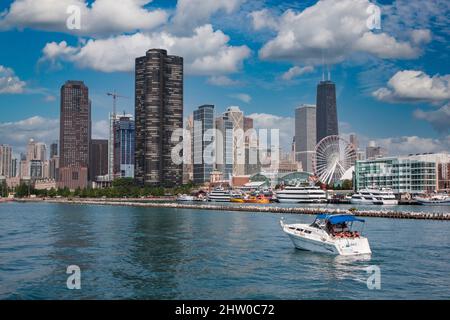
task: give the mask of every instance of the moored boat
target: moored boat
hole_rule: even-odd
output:
[[[450,195],[446,194],[435,194],[431,195],[427,195],[417,196],[413,199],[416,200],[419,204],[426,205],[450,205]]]
[[[314,186],[288,186],[281,190],[277,191],[276,194],[277,200],[281,203],[323,203],[328,202],[326,192],[318,187]]]
[[[395,196],[391,189],[385,188],[378,189],[372,188],[374,189],[362,189],[356,193],[352,195],[350,201],[352,204],[381,205],[397,205],[398,201]]]
[[[231,195],[229,191],[225,190],[222,188],[216,188],[208,194],[207,199],[208,197],[208,201],[221,202],[229,202],[231,198]]]
[[[296,248],[302,250],[339,255],[356,255],[371,254],[370,246],[367,238],[362,236],[359,232],[353,230],[353,222],[364,222],[364,220],[350,214],[319,214],[312,224],[285,224],[283,220],[279,221],[283,230],[290,238]]]
[[[177,201],[193,201],[195,200],[194,196],[189,196],[191,195],[182,194],[184,195],[180,195],[177,197]]]

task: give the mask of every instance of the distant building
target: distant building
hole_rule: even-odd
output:
[[[230,180],[233,175],[234,151],[233,137],[233,133],[234,127],[233,123],[226,114],[224,114],[216,118],[215,123],[217,132],[219,130],[223,139],[217,138],[216,141],[216,169],[222,172],[224,180]]]
[[[185,145],[183,149],[183,155],[184,159],[183,166],[183,184],[189,183],[188,182],[193,180],[193,167],[194,159],[193,148],[194,126],[193,113],[188,118],[185,125],[185,131],[188,136],[184,137]]]
[[[59,176],[59,156],[52,156],[50,160],[49,161],[49,179],[57,180]]]
[[[374,141],[370,141],[369,145],[366,148],[366,159],[369,160],[385,157],[387,155],[387,151],[386,149],[376,145]]]
[[[193,177],[194,184],[202,184],[210,181],[210,175],[214,168],[215,159],[208,159],[204,156],[205,150],[213,144],[215,144],[214,121],[214,105],[203,105],[193,112],[194,128],[194,141],[193,150],[194,154]]]
[[[354,147],[355,150],[358,150],[359,146],[359,142],[356,134],[353,133],[349,135],[350,144]]]
[[[172,159],[172,150],[178,143],[171,140],[172,135],[175,130],[183,128],[183,57],[168,55],[166,50],[158,49],[147,50],[146,56],[137,58],[135,64],[135,106],[136,136],[135,165],[135,177],[140,183],[158,186],[161,185],[174,186],[182,183],[182,163],[175,163]]]
[[[114,177],[123,177],[134,178],[135,151],[135,123],[132,115],[127,115],[117,115],[116,121],[114,123]]]
[[[30,170],[30,175],[31,179],[42,179],[44,176],[44,171],[43,162],[40,160],[31,160],[30,162],[29,160]]]
[[[108,140],[98,139],[92,139],[90,145],[90,152],[89,171],[90,181],[94,181],[99,176],[104,176],[108,174]]]
[[[3,176],[7,178],[12,177],[13,170],[12,167],[12,147],[8,145],[2,145],[4,144],[0,145],[0,176]]]
[[[89,91],[87,86],[81,81],[67,81],[61,88],[60,134],[60,164],[58,184],[59,187],[67,187],[71,189],[84,188],[88,187],[88,175],[89,155],[91,131],[91,105],[89,99]]]
[[[13,158],[11,162],[11,177],[16,177],[18,174],[18,160],[17,158]]]
[[[329,80],[319,82],[317,89],[316,114],[316,130],[317,134],[316,139],[317,143],[327,136],[339,134],[338,127],[337,107],[336,100],[336,92],[335,83]]]
[[[407,193],[414,194],[438,191],[446,188],[450,183],[450,178],[448,172],[450,161],[450,154],[440,153],[442,154],[421,154],[398,157],[386,157],[356,162],[355,170],[356,188],[357,191],[365,188],[391,188],[396,194]]]
[[[315,154],[316,140],[316,106],[312,105],[303,105],[295,110],[295,147],[296,161],[302,164],[302,169],[308,172],[313,172],[313,158]]]
[[[58,156],[58,144],[57,142],[53,142],[50,146],[50,158],[57,156]]]
[[[241,176],[245,174],[245,159],[244,136],[237,134],[240,130],[244,131],[244,115],[240,108],[236,106],[230,106],[224,114],[225,117],[232,122],[234,134],[233,139],[233,175],[237,176]]]

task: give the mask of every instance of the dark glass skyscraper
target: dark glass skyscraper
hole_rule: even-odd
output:
[[[59,187],[67,187],[71,189],[84,188],[88,186],[88,175],[89,155],[91,131],[91,108],[88,89],[82,81],[68,81],[61,88],[60,132],[60,164],[58,184]]]
[[[210,174],[214,167],[213,161],[209,159],[204,158],[204,151],[211,143],[215,144],[213,131],[214,127],[214,105],[203,105],[193,112],[194,128],[194,138],[193,150],[194,154],[193,177],[194,183],[201,184],[210,181]],[[211,133],[211,139],[204,140],[204,137],[209,129]]]
[[[328,136],[333,135],[339,135],[338,128],[337,108],[336,101],[336,90],[334,82],[327,80],[319,83],[317,87],[316,116],[316,122],[317,142]]]
[[[91,181],[95,181],[97,176],[104,176],[108,174],[108,140],[98,139],[92,139],[90,146],[90,154],[89,173]]]
[[[135,64],[135,117],[136,129],[135,174],[136,180],[143,184],[172,186],[182,183],[182,163],[178,164],[172,160],[172,149],[179,143],[170,141],[174,130],[183,128],[183,57],[168,55],[166,50],[158,49],[151,49],[142,57],[137,58]]]
[[[118,115],[114,123],[114,175],[116,176],[132,178],[134,177],[135,156],[135,123],[131,115],[127,115]]]

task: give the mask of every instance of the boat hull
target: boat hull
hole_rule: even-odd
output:
[[[416,199],[417,202],[422,205],[437,206],[450,206],[450,200],[446,200],[442,201],[440,200],[436,201],[424,200],[420,200]]]
[[[278,196],[277,200],[281,203],[327,203],[327,200],[325,199],[304,199],[286,198],[279,198]]]
[[[287,234],[296,248],[302,250],[327,254],[348,256],[355,255],[366,255],[371,254],[370,246],[367,238],[363,237],[351,238],[336,238],[316,236],[315,237],[293,232],[286,225],[282,224],[283,231]]]

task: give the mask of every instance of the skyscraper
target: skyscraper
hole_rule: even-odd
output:
[[[233,140],[233,176],[240,176],[245,174],[245,158],[244,135],[241,136],[238,134],[239,130],[244,130],[244,115],[240,108],[236,106],[230,106],[224,114],[233,124],[233,133],[234,131]]]
[[[200,184],[210,181],[210,175],[214,167],[215,159],[209,159],[204,157],[205,149],[213,143],[214,143],[215,135],[213,131],[214,127],[214,105],[203,105],[193,112],[194,128],[194,143],[193,147],[194,155],[193,178],[193,182]]]
[[[89,155],[91,131],[91,105],[89,99],[89,91],[87,86],[81,81],[67,81],[61,88],[60,134],[60,163],[58,187],[67,187],[71,189],[84,188],[88,186],[88,175]]]
[[[11,177],[12,175],[12,147],[8,145],[0,145],[0,176]]]
[[[336,92],[335,83],[329,80],[319,82],[317,89],[316,114],[316,128],[317,134],[316,141],[319,142],[324,138],[331,135],[339,135],[338,128],[337,108],[336,101]]]
[[[50,152],[49,167],[49,171],[48,178],[55,180],[57,180],[59,175],[59,161],[58,144],[57,142],[53,142],[50,146]]]
[[[183,155],[184,159],[183,166],[183,183],[185,184],[189,182],[189,181],[193,181],[193,165],[194,161],[193,146],[194,126],[193,113],[187,119],[185,125],[185,133],[186,137],[184,139],[185,144],[183,150]]]
[[[58,144],[57,142],[53,142],[50,146],[50,158],[55,157],[53,156],[58,156]]]
[[[11,177],[17,177],[17,171],[18,163],[18,159],[16,158],[12,158],[11,167]]]
[[[116,119],[114,123],[114,176],[134,178],[135,156],[135,123],[131,114],[124,114],[122,115],[116,115]]]
[[[92,139],[90,144],[90,148],[89,173],[90,181],[95,181],[97,176],[104,176],[108,174],[108,140]]]
[[[316,138],[316,106],[312,105],[306,105],[306,104],[297,108],[295,112],[295,147],[296,161],[301,163],[304,171],[309,172],[313,172],[313,166],[312,161],[315,154]]]
[[[147,50],[146,56],[137,58],[135,64],[135,105],[136,139],[135,162],[135,177],[140,183],[154,185],[165,185],[172,186],[182,183],[182,164],[172,161],[172,150],[178,143],[171,140],[174,130],[183,128],[183,57],[168,55],[166,50],[158,49]]]
[[[223,179],[228,180],[232,179],[233,171],[233,165],[234,161],[233,152],[233,133],[234,127],[233,123],[225,113],[215,119],[216,130],[221,132],[222,138],[216,137],[216,169],[222,172]]]
[[[387,155],[387,150],[384,148],[376,145],[375,141],[370,141],[368,146],[366,148],[366,158],[367,160],[371,160],[384,157]]]

